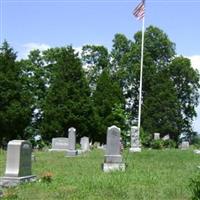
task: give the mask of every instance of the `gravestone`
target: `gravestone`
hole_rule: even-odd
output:
[[[128,150],[131,152],[141,152],[141,146],[139,137],[139,133],[138,128],[137,126],[133,126],[132,128],[131,126],[131,148]]]
[[[181,150],[185,150],[189,149],[189,142],[187,141],[182,141],[182,142],[179,146],[179,147]]]
[[[77,156],[75,155],[77,155],[76,144],[76,129],[72,127],[68,129],[68,142],[67,157]]]
[[[53,138],[52,141],[52,149],[48,150],[51,151],[67,151],[68,147],[68,138],[62,137],[56,137],[58,138]]]
[[[81,151],[82,149],[85,153],[85,151],[89,151],[90,149],[89,138],[87,137],[82,137],[80,141],[81,147]]]
[[[154,140],[159,140],[160,138],[160,133],[154,133]]]
[[[171,139],[170,138],[169,134],[165,135],[162,139],[164,141]]]
[[[36,158],[34,154],[31,155],[31,159],[34,163],[36,160]]]
[[[107,132],[107,137],[106,152],[104,158],[103,171],[106,172],[117,170],[125,171],[125,165],[122,161],[122,157],[120,153],[121,151],[120,135],[121,129],[115,126],[110,126],[112,127],[108,127]]]
[[[200,150],[197,149],[193,151],[195,154],[200,154]]]
[[[4,186],[13,186],[19,184],[17,183],[32,181],[36,180],[36,176],[33,176],[31,170],[31,164],[32,148],[31,143],[27,141],[23,140],[13,140],[8,143],[7,152],[7,156],[6,167],[5,176],[1,178],[1,184]]]

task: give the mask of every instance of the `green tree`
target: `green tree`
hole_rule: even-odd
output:
[[[158,131],[162,134],[169,133],[176,141],[181,133],[193,133],[191,123],[196,114],[195,108],[198,104],[198,100],[199,76],[198,72],[192,69],[188,59],[182,58],[175,58],[175,45],[163,31],[156,27],[150,26],[145,29],[144,53],[143,76],[143,86],[142,97],[143,101],[142,110],[142,124],[144,131],[153,134],[153,132]],[[123,90],[123,94],[126,99],[126,109],[131,112],[134,123],[137,121],[138,111],[139,82],[141,45],[141,30],[134,35],[134,41],[129,41],[124,35],[118,34],[115,37],[113,41],[113,48],[111,54],[112,65],[115,65],[115,73],[116,79],[120,81],[120,85]]]
[[[42,106],[44,103],[44,99],[46,95],[48,89],[50,72],[49,71],[46,64],[45,63],[42,53],[40,50],[34,50],[29,53],[28,58],[29,59],[24,60],[24,59],[20,61],[20,65],[23,69],[23,74],[22,78],[23,78],[25,84],[24,85],[26,90],[30,92],[33,99],[32,107],[33,111],[32,116],[33,114],[32,119],[29,125],[26,129],[26,133],[32,137],[35,135],[40,134],[39,129],[40,124],[42,119],[41,120],[42,114]]]
[[[26,135],[24,134],[24,130],[30,122],[32,115],[32,107],[31,109],[32,102],[32,98],[30,92],[26,89],[24,79],[23,68],[21,68],[20,63],[16,61],[16,54],[6,41],[5,41],[0,49],[0,124],[1,128],[0,133],[1,140],[4,136],[7,141],[12,139],[21,138],[26,139]]]
[[[110,63],[109,62],[109,55],[108,51],[104,46],[86,45],[82,47],[82,53],[81,55],[83,64],[85,67],[86,74],[89,84],[90,87],[93,93],[94,89],[95,91],[96,85],[97,79],[98,79],[102,72],[105,68],[109,68]]]
[[[77,129],[78,137],[86,135],[92,137],[92,134],[95,134],[95,120],[93,124],[92,121],[94,114],[92,106],[90,102],[90,91],[84,73],[80,60],[77,54],[75,54],[71,46],[66,47],[58,48],[53,48],[43,52],[46,62],[50,65],[48,66],[50,73],[49,88],[47,92],[42,110],[43,110],[41,129],[44,138],[49,139],[56,136],[64,136],[69,128],[73,126]],[[92,128],[94,128],[92,133]]]
[[[123,110],[124,108],[124,99],[121,88],[120,87],[118,82],[111,77],[109,70],[104,70],[99,78],[97,82],[97,86],[93,96],[94,105],[96,109],[97,114],[99,118],[100,123],[99,126],[98,134],[95,139],[102,142],[105,142],[106,137],[106,133],[107,127],[112,126],[112,125],[120,122],[125,123],[118,115],[117,116],[113,109],[117,106],[116,105],[122,104]],[[125,125],[121,124],[120,127]]]
[[[171,63],[168,67],[169,73],[170,73],[170,77],[173,82],[173,85],[176,91],[179,104],[180,104],[179,111],[182,117],[183,122],[179,128],[179,133],[183,133],[187,135],[189,138],[194,134],[195,134],[193,130],[192,129],[192,123],[194,118],[197,115],[195,109],[199,102],[198,100],[199,98],[199,90],[200,86],[199,81],[199,72],[191,67],[191,63],[189,59],[181,56],[182,57],[176,57]]]
[[[165,71],[162,71],[157,74],[152,81],[151,87],[151,91],[148,94],[144,100],[143,104],[142,115],[142,127],[150,133],[152,134],[155,132],[160,132],[162,137],[163,136],[167,134],[169,134],[171,138],[177,141],[180,134],[179,130],[182,125],[182,117],[180,111],[180,106],[181,106],[178,100],[177,94],[172,81],[170,79],[168,75]]]

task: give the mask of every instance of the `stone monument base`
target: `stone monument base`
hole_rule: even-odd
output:
[[[55,151],[60,152],[67,152],[67,149],[49,149],[49,152]]]
[[[78,155],[85,153],[91,152],[89,151],[91,150],[86,150],[78,149],[77,152]]]
[[[125,164],[123,163],[104,163],[103,166],[103,170],[104,172],[119,171],[125,171]]]
[[[18,177],[13,177],[5,176],[0,178],[0,185],[4,187],[10,187],[15,186],[22,183],[27,182],[31,182],[36,181],[36,176],[32,175],[28,176]]]
[[[66,157],[73,157],[78,155],[78,152],[75,150],[67,150],[67,154]]]
[[[133,153],[136,152],[141,152],[141,148],[139,147],[132,147],[128,150]]]

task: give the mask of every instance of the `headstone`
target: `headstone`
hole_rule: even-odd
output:
[[[200,154],[200,150],[197,150],[197,149],[193,151],[195,154]]]
[[[103,144],[99,146],[98,149],[106,150],[106,146],[107,145]]]
[[[90,149],[89,138],[87,137],[82,137],[80,141],[81,146],[81,150],[85,151],[89,151]]]
[[[101,142],[94,142],[93,146],[95,147],[93,148],[99,148],[101,146],[100,143]]]
[[[32,154],[31,159],[34,163],[36,160],[36,158],[34,154]]]
[[[141,152],[141,146],[139,137],[139,133],[138,128],[137,126],[133,126],[132,128],[131,126],[131,148],[128,150],[131,152]]]
[[[72,127],[68,129],[68,146],[67,153],[67,157],[75,156],[77,155],[76,144],[76,129]]]
[[[170,138],[169,134],[165,135],[162,139],[164,141],[171,139]]]
[[[179,147],[181,150],[185,150],[189,149],[189,142],[187,141],[182,141],[182,142],[179,146]]]
[[[53,138],[52,141],[52,149],[48,150],[51,151],[67,151],[68,147],[68,138],[62,137],[56,137],[58,138]]]
[[[106,172],[117,170],[125,171],[125,165],[122,161],[122,157],[120,153],[121,149],[120,148],[121,144],[120,143],[120,132],[121,132],[120,128],[119,128],[115,126],[112,126],[107,129],[107,137],[106,152],[104,158],[103,171]]]
[[[6,166],[5,176],[1,178],[1,184],[4,186],[13,186],[19,184],[17,183],[32,181],[36,180],[36,176],[33,176],[31,170],[31,164],[32,148],[31,143],[27,141],[23,140],[13,140],[8,143],[7,153],[7,157]]]
[[[154,133],[154,140],[159,140],[160,138],[160,133]]]

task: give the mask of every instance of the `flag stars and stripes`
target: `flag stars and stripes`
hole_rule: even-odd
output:
[[[134,10],[133,13],[134,16],[139,20],[143,19],[145,14],[145,0],[142,0],[142,2],[140,2]]]

